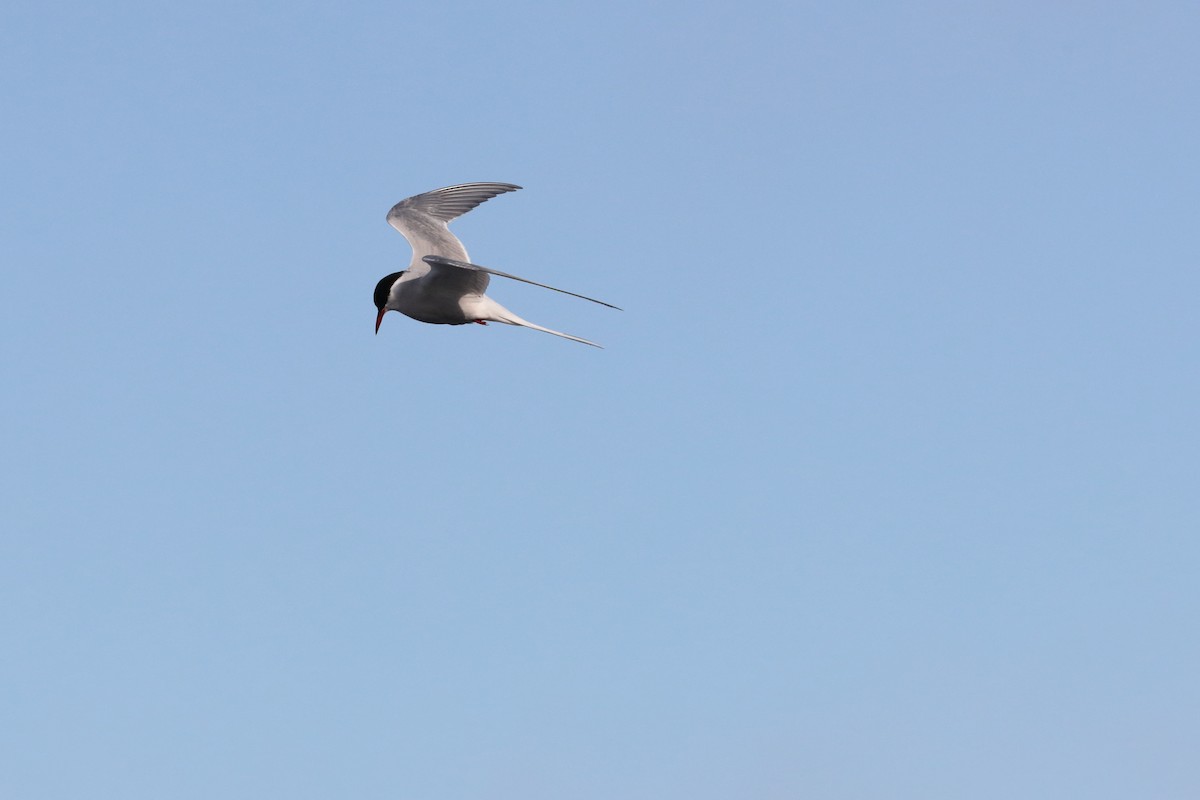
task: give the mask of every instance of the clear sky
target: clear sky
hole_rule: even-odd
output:
[[[548,3],[117,2],[8,3],[0,14],[0,238],[3,257],[0,567],[0,796],[22,800],[745,798],[1194,798],[1200,795],[1200,321],[1200,12],[1190,3]],[[429,326],[392,314],[373,336],[375,281],[409,263],[409,246],[383,219],[396,200],[470,180],[521,184],[454,223],[476,262],[622,305],[623,313],[499,278],[491,294],[528,320],[602,342],[605,351],[510,326]]]

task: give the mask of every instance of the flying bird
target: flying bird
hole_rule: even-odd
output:
[[[394,310],[421,322],[453,325],[496,322],[529,328],[597,347],[594,342],[532,323],[516,315],[485,294],[492,274],[577,297],[615,309],[611,304],[496,270],[470,263],[466,248],[448,229],[448,223],[495,196],[522,188],[513,184],[485,182],[456,185],[413,196],[398,203],[387,214],[387,222],[403,235],[412,247],[413,257],[408,269],[385,276],[378,283],[374,292],[374,303],[378,310],[375,329],[377,334],[385,312]]]

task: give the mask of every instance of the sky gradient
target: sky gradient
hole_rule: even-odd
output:
[[[470,798],[1193,798],[1200,795],[1200,491],[1200,329],[1195,308],[1200,292],[1200,12],[1183,3],[610,3],[590,8],[544,3],[49,3],[0,10],[0,239],[4,254],[0,476],[0,796],[29,799]],[[429,326],[392,314],[373,336],[375,281],[409,263],[409,246],[383,219],[396,200],[470,180],[521,184],[452,224],[478,263],[618,304],[621,312],[496,277],[490,293],[525,319],[600,342],[605,351],[506,325]]]

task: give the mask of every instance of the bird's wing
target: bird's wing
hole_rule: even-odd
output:
[[[457,185],[431,191],[408,198],[396,204],[387,214],[387,221],[407,239],[414,251],[413,266],[420,266],[421,257],[431,254],[438,254],[457,259],[468,259],[464,245],[447,229],[447,223],[495,196],[522,188],[513,184],[488,182]]]
[[[499,276],[548,289],[593,302],[617,310],[622,310],[611,304],[579,294],[560,289],[497,270],[492,269],[459,260],[436,255],[426,255],[421,259],[432,267],[431,275],[444,274],[451,274],[455,270],[462,270]]]

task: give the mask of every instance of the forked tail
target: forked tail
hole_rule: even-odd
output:
[[[489,321],[493,321],[516,326],[525,327],[584,344],[603,349],[601,345],[585,339],[532,323],[520,317],[489,298],[482,298],[490,301],[487,313],[483,318]]]

